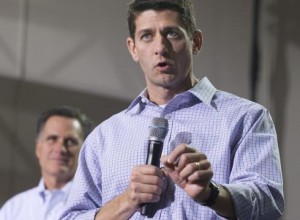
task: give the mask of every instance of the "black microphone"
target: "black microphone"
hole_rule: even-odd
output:
[[[168,130],[168,120],[164,118],[157,117],[152,119],[152,123],[149,127],[149,136],[148,151],[146,165],[152,165],[158,167],[160,166],[160,161],[161,155],[163,148],[163,142],[167,134]],[[141,214],[144,215],[149,215],[149,209],[148,204],[144,204],[142,205]]]

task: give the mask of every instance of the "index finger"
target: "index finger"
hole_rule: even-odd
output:
[[[197,150],[186,144],[181,144],[177,146],[167,157],[168,157],[167,159],[167,163],[175,165],[177,164],[181,155],[187,153],[193,153],[197,152]]]

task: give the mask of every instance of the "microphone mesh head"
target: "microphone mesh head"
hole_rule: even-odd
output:
[[[168,130],[168,120],[164,118],[162,118],[156,117],[158,118],[153,118],[151,127],[150,125],[149,128],[149,138],[150,140],[163,141],[167,134]]]

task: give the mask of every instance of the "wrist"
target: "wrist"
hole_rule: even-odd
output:
[[[132,205],[129,199],[129,195],[127,195],[127,192],[123,192],[122,194],[116,197],[107,203],[98,210],[95,215],[95,220],[110,219],[129,219],[134,213],[138,209],[133,206]],[[113,212],[110,210],[114,210]]]
[[[210,207],[214,205],[219,195],[219,188],[218,184],[213,181],[210,181],[209,186],[208,184],[208,189],[206,191],[206,195],[203,197],[206,198],[198,202],[201,204],[201,205]]]

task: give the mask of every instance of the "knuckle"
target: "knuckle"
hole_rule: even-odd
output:
[[[150,200],[148,201],[154,202],[158,202],[160,200],[160,196],[155,194],[150,194],[148,199]]]
[[[186,164],[188,160],[188,158],[186,154],[183,154],[182,156],[181,154],[180,161],[181,162],[184,164]]]
[[[162,183],[162,179],[158,177],[155,177],[154,182],[154,184],[160,186]]]
[[[211,163],[207,160],[205,164],[206,168],[207,168],[211,167]]]
[[[130,186],[131,191],[135,193],[139,192],[138,191],[138,187],[136,183],[131,183]]]
[[[136,182],[138,179],[138,174],[134,173],[132,173],[131,177],[131,181],[134,182]]]
[[[162,191],[162,188],[158,186],[155,186],[155,190],[156,194],[161,195]]]

